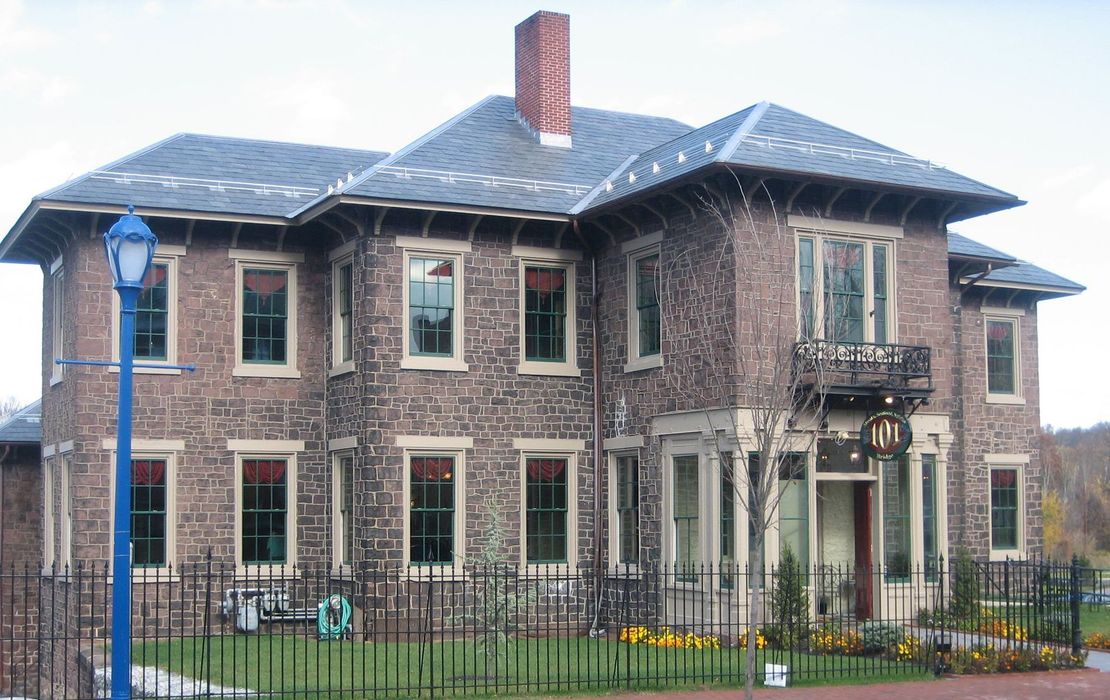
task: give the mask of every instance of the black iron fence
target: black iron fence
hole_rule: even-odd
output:
[[[841,678],[893,679],[922,676],[959,663],[995,664],[999,670],[1066,664],[1078,650],[1079,568],[1047,562],[958,563],[897,572],[828,566],[804,570],[788,567],[756,575],[730,566],[622,567],[601,572],[557,566],[378,569],[367,565],[332,569],[278,569],[250,575],[209,562],[172,569],[136,572],[133,595],[132,683],[136,697],[229,697],[269,695],[316,697],[404,697],[538,693],[743,683],[750,646],[759,682],[820,683]],[[29,569],[0,571],[0,692],[43,698],[102,698],[110,684],[111,572],[99,567],[47,572]],[[756,620],[755,642],[749,642],[748,620]],[[752,607],[753,586],[758,594],[758,611]]]

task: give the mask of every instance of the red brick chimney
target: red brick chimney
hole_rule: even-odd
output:
[[[541,144],[569,148],[571,144],[570,78],[569,67],[569,15],[540,10],[516,26],[515,31],[516,49],[516,93],[515,104],[518,115],[533,132],[537,133]]]

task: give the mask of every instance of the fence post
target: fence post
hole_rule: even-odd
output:
[[[1079,563],[1078,556],[1073,554],[1071,563],[1070,578],[1071,588],[1070,595],[1072,643],[1072,652],[1073,656],[1077,656],[1081,653],[1082,643],[1082,639],[1080,625],[1080,606]]]

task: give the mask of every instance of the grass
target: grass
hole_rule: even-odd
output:
[[[267,692],[334,692],[373,697],[410,697],[434,687],[436,695],[549,693],[626,688],[645,689],[679,685],[737,685],[743,683],[745,652],[739,649],[701,650],[665,649],[583,637],[514,640],[508,643],[507,653],[497,665],[486,662],[471,641],[446,641],[427,644],[405,643],[319,642],[313,639],[260,635],[230,635],[210,638],[208,664],[204,663],[205,641],[201,638],[139,643],[133,647],[133,663],[146,666],[157,666],[193,678],[207,678],[215,684]],[[820,656],[759,650],[756,668],[761,671],[764,663],[788,664],[792,671],[791,685],[821,685],[923,679],[930,671],[918,665],[862,657]]]
[[[1106,635],[1110,635],[1110,606],[1100,606],[1096,608],[1086,605],[1082,605],[1080,609],[1080,629],[1084,637],[1090,634],[1098,632]]]

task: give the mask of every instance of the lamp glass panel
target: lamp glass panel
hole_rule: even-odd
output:
[[[117,249],[119,281],[130,283],[141,286],[149,265],[151,252],[145,239],[128,237],[120,240]]]

